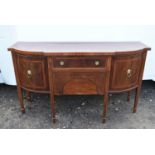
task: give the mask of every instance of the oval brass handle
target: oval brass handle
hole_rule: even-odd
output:
[[[59,63],[62,67],[64,65],[64,61],[60,61]]]
[[[132,75],[132,71],[133,70],[129,69],[127,71],[127,76],[129,79]]]
[[[95,65],[97,66],[101,63],[99,61],[95,61]]]
[[[27,70],[27,77],[30,78],[32,77],[32,71],[31,70]]]

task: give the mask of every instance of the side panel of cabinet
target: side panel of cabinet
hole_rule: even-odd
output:
[[[28,56],[17,54],[17,62],[18,74],[21,86],[25,88],[26,88],[34,90],[47,91],[49,89],[47,67],[47,61],[45,57],[33,56]]]
[[[138,82],[141,70],[142,63],[144,63],[143,60],[143,54],[141,51],[141,53],[133,55],[131,55],[125,56],[127,55],[114,56],[112,60],[111,76],[110,89],[112,91],[122,90],[129,89],[139,84],[138,83]]]

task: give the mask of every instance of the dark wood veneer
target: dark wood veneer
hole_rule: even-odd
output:
[[[104,68],[106,64],[106,58],[98,57],[73,57],[69,56],[71,57],[54,57],[54,63],[53,63],[55,68],[83,68],[81,67],[90,68]]]
[[[45,57],[30,56],[18,55],[17,53],[17,65],[19,76],[20,84],[25,88],[31,89],[34,90],[42,90],[46,91],[49,90],[48,78],[47,65],[47,58]]]
[[[117,90],[119,91],[124,89],[128,89],[133,86],[138,85],[138,81],[139,75],[141,71],[141,67],[143,62],[143,50],[141,53],[132,55],[132,54],[127,56],[121,55],[122,56],[117,56],[113,57],[112,64],[111,75],[110,90],[115,91],[113,90]],[[128,76],[128,71],[131,72]]]
[[[109,44],[99,42],[101,43],[93,43],[96,49],[96,52],[93,50],[89,52],[82,51],[82,49],[76,52],[60,51],[52,51],[53,47],[59,48],[58,43],[18,43],[8,49],[12,52],[13,61],[15,72],[16,77],[18,94],[22,112],[26,112],[25,111],[23,100],[22,90],[26,90],[27,94],[27,99],[30,100],[30,92],[49,93],[50,95],[51,103],[52,119],[55,123],[55,114],[54,95],[70,95],[77,94],[75,95],[95,94],[104,95],[103,121],[105,123],[108,106],[108,94],[113,93],[128,92],[127,100],[129,101],[130,97],[130,91],[134,89],[136,90],[133,112],[136,112],[141,86],[146,56],[147,51],[151,49],[140,43],[120,43],[107,43]],[[78,47],[78,43],[59,43],[61,47],[65,44],[68,49],[75,47],[73,45],[77,46],[78,49],[81,44],[81,48],[85,45],[89,46],[92,43],[79,43],[80,45]],[[133,46],[133,50],[128,51],[127,49],[132,49]],[[116,48],[116,51],[110,50]],[[103,51],[97,51],[102,49],[103,47]],[[31,50],[36,48],[36,51]],[[121,45],[122,44],[123,48],[122,49]],[[101,48],[96,48],[99,46]],[[48,50],[51,49],[51,52]]]

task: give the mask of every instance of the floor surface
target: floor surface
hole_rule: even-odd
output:
[[[57,119],[56,124],[52,124],[51,119],[50,107],[50,103],[49,96],[45,94],[32,94],[32,98],[31,109],[30,108],[30,103],[25,99],[26,114],[21,114],[17,94],[16,87],[12,86],[4,85],[0,85],[0,128],[13,129],[25,129],[30,128],[42,129],[46,128],[48,129],[53,128],[57,129],[58,128],[91,129],[105,128],[108,129],[124,129],[155,128],[155,82],[151,81],[143,81],[141,97],[139,103],[137,113],[132,114],[132,110],[134,98],[134,91],[132,91],[131,98],[130,102],[127,102],[127,93],[117,94],[110,94],[110,99],[108,109],[108,117],[107,121],[104,125],[101,120],[101,116],[103,109],[103,96],[64,96],[56,97],[56,117]]]

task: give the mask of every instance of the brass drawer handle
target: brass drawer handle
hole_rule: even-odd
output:
[[[101,63],[99,61],[95,61],[95,65],[97,66]]]
[[[31,70],[27,70],[27,77],[30,78],[32,77],[32,71]]]
[[[59,63],[62,67],[64,65],[64,61],[60,61]]]
[[[133,70],[129,69],[127,71],[127,76],[129,79],[132,75],[132,71]]]

